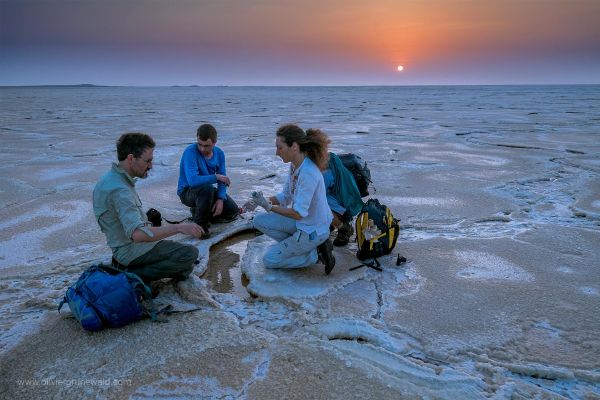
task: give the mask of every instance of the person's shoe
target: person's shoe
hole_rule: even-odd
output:
[[[322,261],[325,267],[325,272],[327,275],[330,274],[334,267],[336,261],[332,251],[333,251],[333,247],[331,242],[329,238],[317,247],[318,259]]]
[[[150,284],[151,294],[151,298],[154,299],[160,294],[160,286],[157,284],[154,285]]]
[[[348,244],[351,236],[354,234],[354,229],[351,223],[345,221],[339,229],[338,227],[338,232],[336,237],[332,244],[335,246],[344,246]]]

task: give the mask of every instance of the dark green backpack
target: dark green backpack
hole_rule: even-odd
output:
[[[368,186],[372,183],[370,171],[368,167],[366,162],[359,156],[352,153],[347,153],[345,154],[338,154],[338,156],[342,162],[345,168],[350,171],[353,176],[360,193],[361,198],[369,195]]]

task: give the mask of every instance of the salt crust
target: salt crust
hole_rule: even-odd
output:
[[[85,219],[90,207],[86,202],[80,201],[70,201],[65,203],[60,204],[56,207],[44,204],[28,213],[12,219],[0,222],[0,229],[4,230],[12,227],[16,227],[26,225],[30,223],[34,224],[35,228],[29,231],[16,234],[9,239],[2,242],[0,257],[0,269],[17,265],[23,265],[38,264],[40,259],[49,260],[48,254],[43,248],[42,243],[48,237],[61,230],[74,225]],[[60,220],[46,226],[36,226],[35,221],[49,215]],[[20,249],[28,249],[27,252],[20,251]],[[53,254],[53,258],[61,255]]]
[[[413,197],[403,196],[399,197],[383,196],[377,196],[380,202],[389,206],[406,206],[411,205],[428,206],[457,207],[463,205],[462,201],[458,199],[449,197],[444,198],[432,197]]]
[[[346,318],[333,318],[319,324],[315,329],[317,333],[329,340],[338,339],[355,340],[359,339],[397,354],[407,354],[410,350],[416,346],[416,342],[408,337],[396,338],[385,332],[374,327],[366,321]]]
[[[210,247],[238,233],[254,229],[251,220],[241,218],[237,220],[225,229],[218,233],[213,231],[211,237],[208,239],[200,241],[200,242],[197,246],[200,255],[199,262],[194,268],[193,273],[198,276],[202,276],[208,267],[209,255]],[[199,243],[192,239],[188,239],[187,243]]]
[[[463,251],[455,251],[455,254],[461,262],[471,264],[465,268],[461,269],[456,275],[461,278],[467,279],[490,280],[507,280],[519,282],[530,282],[535,280],[535,276],[518,266],[503,258],[490,253],[467,250]]]
[[[250,293],[261,298],[269,298],[286,300],[295,299],[314,299],[324,295],[335,288],[342,287],[365,276],[367,269],[363,268],[348,272],[348,267],[357,263],[354,255],[345,250],[333,250],[336,258],[336,266],[330,276],[325,276],[322,263],[304,268],[294,269],[276,269],[268,270],[263,267],[262,257],[268,246],[274,242],[266,236],[262,236],[248,243],[248,248],[241,261],[242,271],[250,281],[247,288]]]
[[[360,344],[355,341],[335,341],[334,345],[341,351],[338,355],[342,359],[346,358],[346,363],[356,364],[366,371],[368,378],[382,380],[392,387],[402,387],[403,391],[417,393],[423,398],[440,398],[455,399],[480,398],[484,384],[482,380],[459,371],[447,368],[442,368],[432,365],[424,365],[413,361],[409,358],[400,356],[383,348]]]

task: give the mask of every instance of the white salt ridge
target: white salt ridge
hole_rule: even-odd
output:
[[[377,196],[381,203],[388,205],[388,207],[395,206],[407,206],[411,205],[426,206],[453,207],[458,207],[464,204],[461,200],[455,198],[449,197],[437,198],[439,197],[414,197],[404,196],[400,197],[382,196]]]
[[[35,229],[13,235],[10,239],[2,241],[2,246],[0,250],[0,269],[10,267],[21,265],[29,265],[33,263],[37,264],[42,260],[46,261],[51,259],[55,259],[60,254],[49,253],[43,250],[43,242],[46,238],[51,236],[56,232],[69,227],[74,226],[84,220],[89,211],[89,204],[81,201],[71,201],[61,204],[58,208],[51,205],[43,205],[36,209],[31,210],[29,213],[0,223],[0,229],[7,229],[25,224],[33,223],[37,218],[50,216],[62,219],[44,227],[35,227]],[[27,251],[18,251],[17,249],[27,249]]]
[[[85,172],[91,171],[95,168],[90,165],[85,165],[81,166],[66,168],[63,166],[59,166],[52,168],[43,169],[37,174],[40,179],[45,181],[49,180],[53,180],[75,176]]]
[[[548,333],[551,338],[559,338],[561,335],[561,330],[553,326],[546,320],[534,324],[535,327],[543,329]]]
[[[362,268],[350,273],[339,273],[335,271],[325,279],[322,263],[304,268],[292,269],[266,269],[261,261],[266,248],[275,241],[264,235],[254,240],[249,242],[247,250],[241,262],[243,272],[250,281],[247,288],[250,293],[262,298],[281,299],[314,299],[327,293],[337,288],[359,279],[365,275],[367,268]],[[335,251],[336,265],[353,265],[345,261],[341,254]]]
[[[250,230],[253,226],[251,221],[241,218],[231,224],[226,226],[218,232],[213,229],[211,232],[211,237],[202,241],[198,242],[191,239],[184,240],[184,242],[192,243],[197,246],[200,255],[199,262],[194,268],[194,274],[201,277],[206,271],[208,264],[210,247],[238,233]]]
[[[129,398],[134,399],[178,398],[206,399],[207,400],[219,398],[226,399],[233,399],[246,398],[249,387],[256,382],[264,379],[268,371],[270,362],[270,355],[265,351],[251,353],[242,360],[242,363],[249,364],[255,364],[253,375],[250,379],[245,381],[241,389],[237,390],[233,388],[224,386],[220,383],[218,379],[201,376],[186,377],[176,377],[170,376],[140,387]]]
[[[573,268],[572,268],[568,266],[560,266],[557,270],[562,273],[567,274],[573,274],[574,272]]]
[[[391,336],[390,334],[374,327],[365,321],[361,320],[340,318],[332,318],[320,324],[316,327],[316,332],[330,340],[338,339],[351,340],[361,340],[369,343],[373,345],[397,354],[406,354],[416,345],[415,341],[407,337],[399,339]]]
[[[502,158],[497,157],[485,156],[477,154],[469,154],[460,152],[440,151],[432,151],[427,153],[431,157],[437,156],[442,157],[438,160],[441,161],[445,157],[450,157],[459,158],[463,160],[468,164],[472,164],[476,165],[498,167],[507,164],[509,160]]]
[[[356,365],[365,370],[369,378],[379,380],[392,387],[400,387],[402,393],[418,393],[421,398],[439,398],[454,399],[481,398],[484,382],[480,379],[453,369],[440,367],[433,365],[425,366],[420,363],[413,362],[407,357],[402,357],[390,351],[374,346],[364,345],[354,341],[334,341],[333,343],[342,353],[342,357],[346,358],[350,365]]]

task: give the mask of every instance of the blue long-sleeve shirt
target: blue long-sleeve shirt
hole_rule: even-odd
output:
[[[217,145],[213,149],[213,155],[211,159],[205,159],[195,143],[188,146],[183,153],[180,162],[180,171],[178,183],[177,194],[180,195],[186,187],[192,188],[206,184],[213,184],[217,183],[217,194],[219,198],[226,199],[226,186],[223,182],[218,182],[215,174],[226,175],[225,156],[223,151]]]

